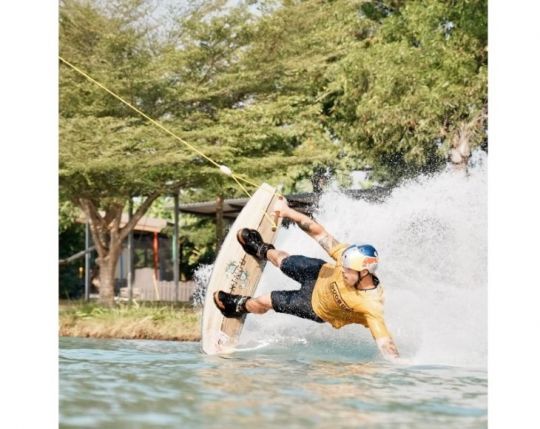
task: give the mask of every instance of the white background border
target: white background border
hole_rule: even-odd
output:
[[[0,420],[1,427],[34,428],[58,428],[58,276],[57,271],[58,129],[58,5],[56,1],[38,0],[27,2],[4,2],[0,7],[0,28],[3,54],[0,81],[2,116],[0,164],[2,199],[0,222],[2,226],[2,280],[1,284],[2,360],[0,375],[4,405]],[[538,330],[540,326],[539,277],[535,269],[540,266],[537,244],[540,240],[539,179],[539,83],[540,70],[538,66],[540,31],[538,3],[521,1],[489,2],[489,279],[489,428],[538,428]]]

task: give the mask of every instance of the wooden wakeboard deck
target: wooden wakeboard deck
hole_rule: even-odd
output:
[[[232,353],[237,346],[246,316],[239,319],[225,318],[213,302],[213,295],[215,291],[221,290],[242,295],[254,296],[265,266],[266,262],[258,262],[254,257],[247,255],[236,239],[237,231],[242,228],[257,229],[266,243],[274,243],[279,228],[273,231],[270,220],[274,205],[278,198],[273,187],[267,184],[262,184],[256,191],[241,212],[232,226],[224,241],[214,264],[213,270],[207,287],[202,321],[201,346],[203,352],[210,355]],[[264,214],[268,213],[268,219]]]

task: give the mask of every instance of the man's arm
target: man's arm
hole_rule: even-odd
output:
[[[401,359],[397,348],[390,334],[382,317],[378,317],[368,316],[367,319],[368,327],[372,335],[376,342],[378,348],[384,358],[390,361],[397,362]]]
[[[285,199],[280,199],[276,204],[275,211],[278,212],[280,217],[288,218],[295,222],[300,228],[318,242],[324,250],[330,253],[330,250],[340,243],[330,234],[326,231],[324,227],[309,217],[293,209],[288,206]]]
[[[391,361],[395,361],[400,359],[400,355],[394,342],[391,337],[384,337],[376,339],[376,343],[381,353],[385,359]]]
[[[398,350],[391,336],[389,335],[385,337],[380,337],[375,339],[377,345],[380,352],[385,359],[395,364],[409,365],[413,363],[408,359],[400,357]]]

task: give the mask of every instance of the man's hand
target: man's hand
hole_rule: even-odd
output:
[[[287,218],[293,221],[298,225],[300,229],[319,242],[320,244],[328,253],[334,245],[339,244],[331,235],[327,233],[323,227],[314,220],[302,213],[297,211],[294,209],[289,207],[286,199],[283,197],[276,201],[273,212],[273,216],[278,216],[283,218]]]
[[[396,346],[391,337],[383,337],[376,340],[377,345],[381,353],[385,359],[393,362],[400,359],[398,350]]]
[[[276,215],[283,218],[288,216],[291,209],[289,208],[287,200],[282,196],[283,197],[279,197],[274,206],[274,210],[273,214],[274,216]]]

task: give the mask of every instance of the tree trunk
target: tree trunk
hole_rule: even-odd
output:
[[[448,158],[451,168],[456,171],[463,171],[467,172],[472,149],[471,145],[473,137],[479,133],[484,131],[485,127],[485,122],[487,118],[487,107],[485,107],[467,123],[463,122],[460,123],[455,133],[450,140],[450,148]]]
[[[114,305],[115,290],[114,292],[116,267],[121,253],[122,246],[122,242],[117,238],[114,243],[111,238],[110,246],[110,250],[105,258],[99,258],[98,261],[100,269],[99,274],[100,283],[99,294],[99,300],[100,304],[109,307]]]
[[[122,243],[129,233],[148,209],[152,203],[159,195],[157,192],[147,197],[124,227],[120,227],[122,212],[126,202],[121,202],[111,203],[106,206],[103,214],[98,211],[98,204],[90,199],[85,198],[81,198],[77,201],[89,220],[92,236],[98,255],[97,262],[100,268],[99,277],[100,282],[99,289],[99,300],[102,305],[109,306],[114,305],[114,290],[116,266],[122,250]]]
[[[100,304],[110,307],[114,304],[114,293],[115,271],[111,266],[109,258],[105,260],[101,260],[101,257],[99,260],[99,278],[100,282],[99,289],[99,300]]]
[[[467,171],[468,162],[471,156],[470,141],[470,130],[467,124],[461,124],[457,132],[453,137],[451,143],[451,147],[449,153],[449,159],[453,170],[460,171]]]

